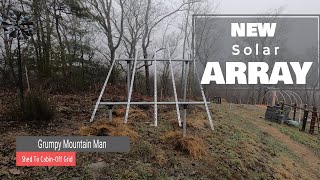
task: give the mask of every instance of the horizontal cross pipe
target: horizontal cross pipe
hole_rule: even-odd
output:
[[[192,61],[192,59],[171,59],[171,61],[179,61],[177,62],[186,61]],[[117,61],[133,61],[136,59],[130,58],[126,59],[114,59]],[[154,59],[137,59],[137,61],[154,61]],[[157,61],[169,61],[169,59],[157,59]]]
[[[128,103],[126,102],[100,102],[100,105],[125,105]],[[178,102],[178,104],[183,105],[202,105],[206,103],[202,102]],[[156,103],[154,102],[130,102],[131,105],[153,105]],[[160,105],[174,105],[177,103],[175,102],[158,102],[155,104]]]
[[[293,107],[295,107],[297,109],[301,109],[301,110],[313,112],[313,109],[302,108],[302,107],[292,105],[288,104],[284,104],[284,106]],[[320,113],[319,111],[318,113]],[[280,103],[280,105],[281,105],[281,104]]]

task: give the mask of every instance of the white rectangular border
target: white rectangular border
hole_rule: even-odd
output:
[[[230,15],[226,15],[220,14],[222,15],[216,14],[193,14],[192,17],[192,30],[193,38],[192,36],[193,45],[192,49],[194,61],[195,59],[195,51],[194,53],[195,42],[194,37],[195,39],[195,23],[194,19],[197,17],[202,17],[221,18],[230,18],[228,17],[235,18],[264,18],[269,15],[267,14],[260,14],[240,15],[234,15],[228,14]],[[317,89],[320,89],[320,39],[319,35],[320,31],[319,32],[320,20],[319,22],[320,15],[275,15],[276,17],[285,18],[317,18],[318,22],[318,45],[317,49],[318,53],[318,85]],[[304,88],[303,90],[311,90],[308,88]],[[293,88],[296,90],[301,90],[303,89],[297,88],[299,89]],[[248,88],[243,88],[239,88],[236,89],[246,89]],[[263,85],[257,84],[258,85],[262,86]]]

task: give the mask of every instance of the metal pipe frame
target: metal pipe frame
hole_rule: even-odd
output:
[[[175,101],[176,105],[176,107],[178,122],[178,123],[181,128],[181,119],[179,106],[179,102],[176,89],[174,74],[173,69],[171,56],[170,51],[170,47],[168,43],[167,45],[167,51],[169,59],[169,64],[171,75],[173,88]]]
[[[128,96],[126,111],[125,116],[124,123],[127,123],[128,119],[128,115],[130,107],[131,99],[131,97],[133,89],[133,85],[136,71],[137,63],[137,57],[138,51],[135,56],[135,60],[134,62],[132,76],[131,80],[130,89]]]
[[[182,67],[184,68],[183,71],[184,74],[183,75],[184,82],[182,83],[184,83],[183,96],[183,101],[186,102],[187,94],[187,80],[188,72],[187,74],[188,67],[188,63],[189,65],[188,61],[183,62],[184,66]],[[183,137],[186,137],[186,123],[187,109],[187,105],[184,105],[183,114]]]
[[[209,104],[206,99],[205,92],[204,94],[203,86],[202,86],[200,78],[198,72],[196,70],[196,66],[195,59],[194,57],[193,64],[194,72],[198,81],[200,88],[201,93],[203,100],[203,101],[207,114],[211,129],[214,130],[214,127],[210,111],[208,105]]]
[[[197,101],[181,102],[182,101],[178,102],[177,103],[180,105],[203,105],[207,103],[207,104],[211,104],[209,102]],[[100,102],[99,105],[127,105],[128,102]],[[143,102],[130,102],[131,105],[154,105],[155,103],[155,102],[149,102],[143,101],[145,102],[141,101]],[[176,105],[176,103],[177,102],[164,101],[160,101],[156,102],[157,106],[158,105]]]
[[[95,105],[94,110],[90,119],[90,122],[93,122],[96,113],[99,105],[103,105],[108,106],[108,110],[109,120],[112,121],[112,110],[114,105],[126,105],[126,111],[125,116],[124,123],[127,123],[128,119],[129,109],[130,111],[130,105],[154,105],[154,125],[157,126],[158,105],[175,105],[177,111],[178,123],[180,127],[182,126],[181,121],[179,105],[183,106],[183,137],[187,136],[186,135],[186,123],[187,109],[188,105],[204,105],[207,113],[209,122],[212,130],[214,130],[214,128],[210,112],[208,106],[209,102],[207,102],[198,74],[195,70],[195,63],[194,59],[171,59],[170,51],[170,47],[167,46],[168,59],[157,59],[155,52],[155,58],[151,59],[138,59],[136,54],[134,59],[131,58],[127,59],[115,59],[112,63],[105,81],[99,96]],[[134,80],[138,61],[154,61],[154,102],[131,102]],[[116,61],[127,61],[127,93],[128,97],[126,102],[101,102],[102,97],[104,93],[109,79],[113,69]],[[158,101],[157,94],[157,61],[165,61],[169,62],[170,68],[175,101]],[[193,62],[194,67],[194,72],[199,82],[201,92],[203,101],[187,101],[187,91],[188,71],[190,63],[188,62]],[[179,102],[177,94],[174,76],[172,62],[183,62],[183,91],[183,101]],[[131,71],[131,61],[134,61],[132,74]]]
[[[130,85],[130,81],[131,69],[131,61],[127,61],[127,94],[129,98]]]
[[[97,101],[95,106],[94,110],[90,119],[90,122],[93,122],[96,112],[101,101],[101,99],[104,93],[109,79],[114,66],[116,61],[114,60],[112,63],[112,64],[109,70],[108,74],[106,78],[103,86]]]
[[[157,124],[157,53],[155,50],[154,59],[154,125],[156,128]]]
[[[113,105],[108,105],[108,109],[109,121],[112,122],[112,113]]]
[[[186,121],[187,109],[187,105],[184,105],[183,110],[183,138],[187,137],[186,136],[186,125],[187,127]]]

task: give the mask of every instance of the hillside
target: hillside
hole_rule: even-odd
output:
[[[203,107],[189,107],[188,114],[187,141],[198,141],[193,147],[196,153],[191,154],[178,144],[181,130],[177,125],[176,114],[173,107],[159,107],[158,127],[152,126],[152,108],[143,107],[143,109],[136,107],[131,110],[128,125],[116,124],[124,119],[124,107],[118,107],[114,114],[115,120],[113,124],[107,123],[105,111],[100,110],[95,125],[103,124],[108,127],[112,125],[115,129],[124,128],[122,132],[134,137],[131,142],[131,149],[129,153],[77,153],[77,167],[15,167],[15,137],[21,135],[80,135],[83,128],[91,126],[88,122],[96,96],[95,94],[84,93],[76,95],[50,95],[50,100],[56,104],[56,116],[52,122],[39,124],[23,122],[18,123],[5,115],[7,107],[2,106],[0,119],[1,123],[0,134],[2,138],[0,145],[0,179],[45,179],[140,179],[219,179],[223,178],[230,179],[320,179],[320,135],[311,135],[301,132],[297,129],[263,120],[265,107],[261,106],[228,104],[224,103],[220,105],[211,104],[210,108],[214,120],[215,130],[210,130]],[[10,100],[3,98],[3,103]],[[202,143],[201,147],[196,146]]]

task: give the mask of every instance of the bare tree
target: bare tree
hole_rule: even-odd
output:
[[[177,8],[170,12],[166,13],[163,15],[158,15],[159,11],[158,10],[154,10],[156,6],[157,5],[153,4],[151,0],[147,0],[147,3],[144,18],[144,28],[142,38],[142,50],[144,59],[149,59],[148,50],[151,40],[152,33],[157,25],[159,25],[162,21],[176,13],[180,11],[183,11],[186,5],[198,2],[200,1],[189,1],[181,3]],[[150,94],[149,70],[150,63],[149,65],[148,61],[144,61],[145,73],[145,78],[146,90],[147,94]]]
[[[169,90],[173,87],[171,87],[170,78],[170,65],[168,61],[164,61],[163,63],[162,61],[162,67],[158,68],[160,79],[160,87],[161,99],[165,99],[170,93],[168,92],[173,92]],[[168,28],[169,30],[170,23],[167,23],[167,25],[164,32],[163,31],[162,41],[160,47],[164,47],[167,45],[171,46],[170,47],[170,51],[169,53],[171,57],[174,57],[175,53],[176,55],[179,48],[179,43],[181,39],[182,35],[182,32],[167,34]],[[162,53],[163,58],[169,58],[168,55],[168,51],[167,53],[166,51]]]
[[[8,37],[4,32],[2,37],[4,45],[4,50],[2,49],[3,62],[3,66],[1,69],[3,76],[3,80],[5,83],[6,79],[11,79],[10,77],[10,73],[13,78],[15,82],[16,81],[17,81],[16,75],[15,75],[13,63],[13,59],[11,55],[11,45],[12,41],[10,41]],[[11,6],[13,5],[12,1],[4,0],[5,1],[1,1],[1,9],[4,14],[8,14],[9,11]],[[7,69],[7,67],[9,68],[11,72],[9,73]]]
[[[202,0],[200,1],[192,4],[188,4],[188,9],[187,7],[185,11],[183,11],[184,15],[182,22],[179,26],[180,30],[182,31],[184,35],[183,39],[182,54],[182,58],[186,58],[186,56],[187,56],[191,57],[192,53],[192,36],[193,28],[192,23],[193,19],[191,17],[190,19],[190,14],[215,14],[219,5],[214,1]],[[190,78],[188,78],[188,84],[194,84],[187,87],[191,88],[187,91],[189,91],[189,96],[195,95],[194,94],[195,89],[192,87],[197,87],[198,85],[193,83],[196,83],[194,77],[190,75],[194,74],[192,65],[190,66],[189,67],[189,74],[186,75]],[[181,84],[182,84],[184,72],[182,71],[181,76]],[[194,50],[198,51],[197,45]],[[185,68],[183,67],[182,66],[182,70]],[[212,48],[211,51],[213,53]]]
[[[107,39],[108,48],[110,53],[110,63],[115,59],[116,51],[120,45],[123,36],[124,28],[124,22],[125,12],[124,5],[125,1],[123,0],[116,1],[112,0],[90,0],[83,4],[86,8],[87,8],[88,12],[92,18],[98,25],[103,31],[104,34],[106,35]],[[115,27],[117,26],[118,28]]]
[[[124,28],[125,30],[123,35],[124,45],[125,48],[129,58],[131,58],[135,57],[137,43],[141,38],[144,23],[143,20],[144,5],[144,1],[128,0],[128,2],[125,7],[125,8],[127,12],[125,15],[124,20]],[[118,27],[119,26],[116,26],[118,30],[119,31],[120,31]]]

